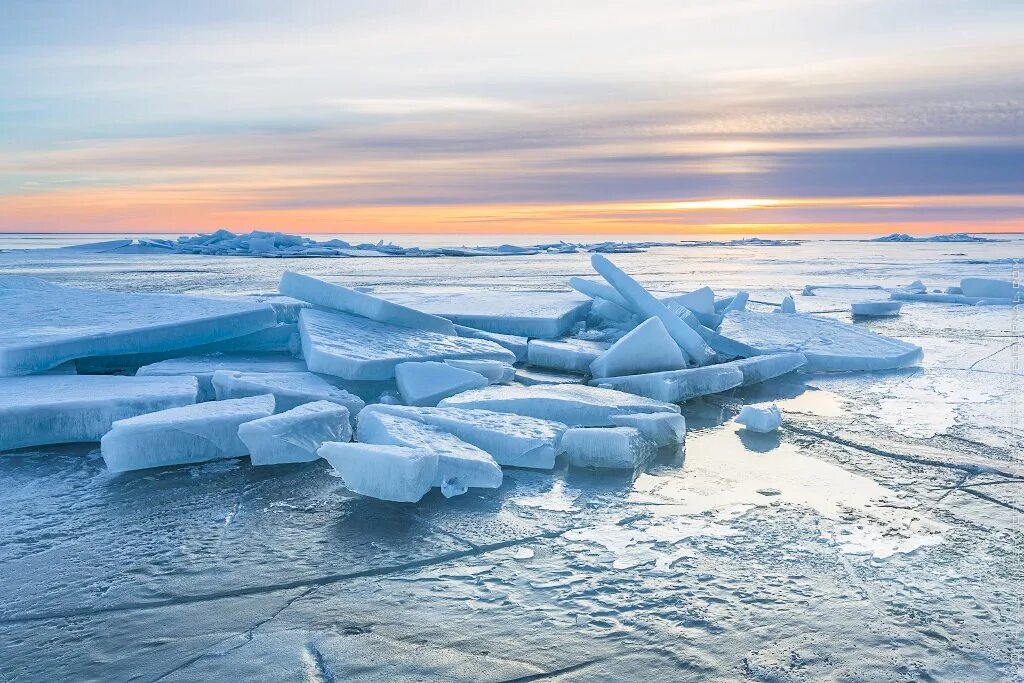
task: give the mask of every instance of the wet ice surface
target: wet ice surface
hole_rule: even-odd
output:
[[[881,373],[796,375],[684,405],[689,430],[685,454],[664,453],[639,476],[585,473],[559,465],[553,473],[506,469],[504,487],[446,499],[435,490],[417,505],[387,504],[350,495],[324,462],[253,468],[245,459],[118,475],[107,472],[94,445],[49,447],[0,456],[0,504],[6,515],[0,530],[0,674],[15,680],[208,680],[230,675],[237,680],[631,680],[641,671],[648,680],[997,680],[1008,677],[1020,637],[1020,521],[1024,467],[1012,456],[1019,443],[1020,347],[1013,309],[906,302],[899,317],[856,322],[863,327],[923,346],[921,367]],[[791,292],[799,310],[850,321],[850,302],[873,299],[868,291],[818,290],[813,298],[799,295],[805,283],[904,285],[917,279],[941,289],[971,275],[1009,278],[1008,257],[1024,253],[1020,241],[1000,244],[846,244],[664,250],[616,256],[614,260],[644,284],[668,292],[711,284],[719,295],[747,288],[753,301],[777,302]],[[351,286],[378,285],[399,289],[449,286],[454,263],[463,287],[563,291],[567,277],[589,275],[587,255],[474,259],[301,261],[189,257],[30,256],[0,253],[3,270],[82,287],[205,294],[271,292],[284,269],[292,268]],[[743,404],[775,404],[787,415],[779,433],[747,434],[731,422]]]

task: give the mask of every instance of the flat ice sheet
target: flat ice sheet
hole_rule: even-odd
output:
[[[188,356],[161,361],[144,366],[138,369],[135,376],[165,376],[188,375],[196,377],[199,382],[199,401],[215,400],[215,391],[211,380],[215,372],[225,370],[248,373],[306,372],[306,362],[286,354],[212,354],[198,356]]]

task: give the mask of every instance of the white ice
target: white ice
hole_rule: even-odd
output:
[[[782,300],[776,312],[782,313],[793,314],[797,312],[794,300],[791,295],[787,295]]]
[[[681,414],[667,413],[651,413],[647,414],[636,414],[614,415],[610,419],[616,427],[632,427],[637,429],[644,437],[658,448],[670,446],[680,446],[685,444],[686,430],[686,420]]]
[[[196,377],[199,383],[199,392],[198,401],[214,400],[216,396],[212,382],[213,374],[219,370],[229,370],[248,373],[267,372],[271,373],[292,372],[306,372],[306,365],[302,360],[282,354],[213,354],[202,356],[190,356],[170,359],[143,366],[136,371],[136,376],[165,376],[188,375]]]
[[[72,375],[38,375],[26,377],[0,378],[0,451],[49,444],[99,441],[115,421],[143,414],[196,403],[197,383],[194,377],[143,377]]]
[[[739,386],[743,383],[743,374],[738,368],[725,364],[671,371],[595,379],[591,380],[592,385],[629,393],[668,403],[680,403],[700,396],[717,393]]]
[[[686,367],[686,362],[682,352],[678,345],[669,334],[662,321],[656,316],[645,321],[621,338],[599,357],[592,362],[589,368],[591,376],[597,378],[681,369]]]
[[[399,363],[395,369],[396,382],[404,403],[414,406],[436,406],[440,400],[467,390],[487,386],[489,382],[485,376],[477,372],[456,367],[443,362],[428,361]]]
[[[968,277],[961,280],[960,287],[964,296],[987,299],[1012,299],[1020,294],[1020,289],[1013,285],[1012,281],[977,277]]]
[[[522,336],[498,334],[460,325],[456,325],[456,332],[458,336],[463,337],[489,340],[503,347],[512,353],[515,357],[515,362],[520,362],[525,361],[527,357],[528,339]]]
[[[395,376],[395,366],[403,362],[454,359],[489,359],[512,363],[516,359],[512,353],[495,343],[487,340],[446,335],[403,327],[388,325],[345,313],[310,309],[301,311],[299,325],[303,354],[310,371],[331,375],[352,380],[385,380]]]
[[[609,344],[602,342],[571,338],[560,340],[552,340],[530,339],[528,347],[527,363],[532,366],[552,370],[585,374],[589,373],[591,364],[599,357],[608,350]]]
[[[876,317],[889,317],[899,315],[902,304],[897,301],[868,301],[864,302],[856,302],[851,304],[851,312],[853,316]]]
[[[722,312],[725,313],[736,310],[744,310],[749,299],[749,293],[746,291],[739,291],[729,302],[725,307]]]
[[[238,428],[238,435],[248,450],[252,465],[269,465],[291,463],[311,462],[319,458],[317,451],[324,442],[348,442],[352,436],[349,411],[345,406],[329,401],[313,401],[289,410],[241,424]]]
[[[777,430],[782,425],[782,415],[780,409],[774,404],[766,408],[757,408],[753,406],[744,406],[735,421],[742,425],[748,430],[760,433],[769,433]]]
[[[247,301],[160,294],[132,294],[61,287],[34,278],[9,276],[0,278],[0,376],[23,375],[46,370],[67,361],[85,357],[170,351],[245,335],[277,325],[276,316],[271,306]]]
[[[682,305],[694,313],[709,315],[715,315],[715,298],[713,290],[709,287],[705,286],[687,293],[674,296],[661,300],[666,303],[670,302]]]
[[[576,467],[602,469],[635,469],[650,460],[654,454],[654,444],[645,438],[637,428],[624,426],[601,428],[572,428],[566,431],[561,440],[561,451],[566,454],[571,465]]]
[[[282,294],[323,307],[356,315],[390,325],[429,331],[447,335],[456,335],[454,325],[449,320],[385,300],[377,296],[301,274],[287,271],[282,275],[279,290]]]
[[[310,372],[240,372],[228,370],[218,370],[213,374],[212,382],[217,400],[234,399],[269,394],[275,396],[275,412],[286,412],[303,404],[318,401],[328,401],[344,406],[354,418],[365,404],[359,397],[331,384],[324,379]]]
[[[514,380],[515,376],[515,368],[510,364],[492,360],[464,360],[446,359],[445,363],[454,367],[462,369],[476,372],[484,376],[490,384],[507,384]]]
[[[355,493],[384,500],[399,502],[417,502],[430,490],[436,478],[438,465],[438,453],[430,449],[376,444],[326,442],[318,450],[319,457],[325,458],[341,476],[347,489]]]
[[[268,416],[274,413],[274,398],[267,395],[240,399],[208,402],[173,408],[117,421],[101,440],[101,452],[109,470],[119,472],[157,467],[186,464],[248,455],[248,449],[238,436],[239,425]]]

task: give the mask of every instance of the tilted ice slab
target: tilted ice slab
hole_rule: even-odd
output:
[[[528,337],[512,335],[498,334],[460,325],[456,325],[456,332],[458,336],[463,337],[479,339],[484,339],[495,343],[511,352],[515,357],[515,362],[521,362],[527,359]]]
[[[680,412],[678,406],[621,392],[592,386],[563,384],[542,386],[492,386],[466,392],[443,400],[438,406],[458,408],[477,408],[552,420],[572,426],[611,426],[611,415],[633,413]]]
[[[515,379],[515,369],[512,365],[498,361],[488,360],[464,360],[448,359],[444,362],[453,367],[476,372],[484,376],[490,384],[507,384]]]
[[[716,314],[714,291],[709,287],[705,286],[696,290],[664,299],[663,302],[672,302],[684,306],[695,313],[712,316]]]
[[[487,378],[477,372],[456,367],[443,362],[429,361],[427,362],[408,362],[398,364],[395,369],[396,381],[400,393],[405,403],[414,406],[436,406],[440,400],[467,390],[489,385]]]
[[[234,399],[269,394],[275,397],[275,412],[286,412],[303,404],[317,401],[328,401],[345,406],[353,418],[363,408],[364,402],[358,397],[331,384],[322,378],[309,372],[258,373],[219,370],[214,373],[212,381],[217,400]]]
[[[345,312],[390,325],[424,330],[449,335],[456,335],[454,326],[450,320],[417,310],[353,289],[289,271],[282,275],[279,290],[282,294],[323,307]]]
[[[496,461],[485,451],[440,428],[414,419],[385,412],[371,410],[360,416],[357,429],[358,442],[402,446],[432,450],[438,453],[437,473],[432,485],[440,488],[445,498],[463,494],[469,488],[497,488],[501,486],[503,477],[501,469]]]
[[[423,408],[388,405],[371,405],[363,411],[369,413],[377,412],[409,418],[440,428],[487,452],[501,465],[545,469],[550,469],[554,466],[556,451],[561,436],[568,427],[564,424],[550,420],[479,409],[441,408]]]
[[[561,384],[580,384],[585,383],[586,377],[580,374],[568,373],[531,368],[516,368],[515,380],[520,383],[527,386]]]
[[[598,378],[602,377],[681,369],[686,367],[685,359],[679,347],[670,335],[660,319],[655,317],[645,321],[621,338],[599,357],[592,362],[589,369],[592,376]]]
[[[745,311],[732,311],[724,317],[720,332],[727,337],[749,345],[762,354],[790,351],[801,352],[807,357],[807,370],[842,371],[893,369],[912,365],[920,361],[923,355],[920,347],[910,343],[876,334],[849,324],[802,314],[779,315]]]
[[[735,421],[742,425],[748,430],[760,433],[769,433],[777,430],[782,425],[782,413],[776,405],[772,405],[767,408],[758,408],[751,406],[744,406]]]
[[[566,431],[562,438],[561,449],[568,457],[570,464],[576,467],[604,469],[635,469],[651,459],[654,454],[654,444],[645,438],[638,429],[631,427],[610,427],[606,428],[573,428]]]
[[[610,344],[595,341],[571,338],[560,340],[545,340],[531,339],[528,348],[527,361],[531,366],[566,372],[572,372],[584,374],[589,373],[590,366],[596,359],[608,350]]]
[[[290,410],[241,424],[238,428],[238,436],[248,450],[252,465],[272,465],[276,464],[310,462],[319,459],[317,451],[324,442],[348,442],[352,436],[349,411],[345,406],[329,401],[317,401],[301,405]]]
[[[553,338],[565,335],[575,323],[585,319],[590,307],[590,301],[573,293],[564,292],[451,289],[447,290],[383,291],[374,293],[391,301],[440,316],[460,325],[496,333],[530,337]]]
[[[159,294],[129,294],[62,287],[26,277],[0,277],[0,376],[24,375],[49,369],[66,361],[84,357],[166,351],[242,336],[277,324],[272,306],[245,301]]]
[[[685,444],[686,426],[685,418],[680,414],[666,413],[614,415],[610,419],[616,427],[632,427],[637,429],[643,437],[652,443],[658,448]]]
[[[804,354],[796,352],[781,352],[752,357],[728,362],[715,367],[739,368],[743,376],[742,386],[746,386],[762,382],[789,373],[806,366],[808,361]]]
[[[738,368],[723,364],[681,370],[592,379],[591,384],[597,386],[669,403],[681,403],[700,396],[718,393],[740,386],[743,382],[743,374]]]
[[[202,356],[190,356],[165,360],[144,366],[138,369],[135,376],[167,376],[188,375],[196,377],[199,383],[199,392],[198,401],[215,400],[215,392],[212,382],[213,374],[219,370],[228,370],[247,373],[257,373],[306,372],[306,365],[302,360],[282,354],[215,354]]]
[[[492,359],[510,363],[514,362],[514,355],[502,347],[488,340],[452,336],[380,323],[364,318],[343,313],[310,309],[301,311],[299,327],[303,353],[309,370],[352,380],[383,380],[395,377],[395,368],[399,363],[411,361],[442,361],[446,359]]]
[[[193,463],[225,458],[240,457],[248,454],[248,449],[238,436],[239,425],[268,416],[274,413],[274,398],[268,395],[240,399],[208,402],[170,409],[117,421],[101,440],[101,452],[109,470],[116,472]]]
[[[325,458],[341,476],[347,488],[354,493],[395,502],[417,502],[430,490],[437,475],[438,453],[430,449],[376,444],[326,442],[318,450],[319,457]]]
[[[194,377],[144,377],[69,375],[38,375],[27,377],[0,378],[0,451],[49,444],[99,441],[115,421],[161,410],[196,403],[197,383]]]

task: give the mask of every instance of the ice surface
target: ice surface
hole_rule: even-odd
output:
[[[611,426],[611,415],[633,413],[679,412],[678,406],[617,391],[583,385],[562,384],[539,386],[491,386],[466,392],[443,400],[438,404],[442,407],[467,408],[477,408],[552,420],[572,426]]]
[[[782,425],[782,416],[781,412],[777,406],[773,404],[767,408],[759,408],[752,406],[744,406],[735,421],[742,425],[748,430],[760,433],[769,433],[777,430]]]
[[[398,502],[418,502],[430,489],[437,476],[438,452],[429,449],[376,444],[325,442],[318,451],[319,455],[328,461],[341,476],[347,488],[352,492],[371,497]]]
[[[635,414],[613,415],[610,420],[617,427],[632,427],[637,429],[642,436],[658,448],[669,446],[685,445],[686,427],[686,420],[681,414],[667,413],[649,413],[647,414]]]
[[[589,369],[594,378],[681,369],[686,367],[685,359],[679,346],[669,334],[662,321],[655,317],[645,321],[621,338],[599,357],[592,362]]]
[[[458,337],[384,324],[349,314],[310,309],[301,311],[299,327],[303,352],[309,370],[352,380],[385,380],[395,376],[395,366],[402,362],[453,359],[491,359],[512,363],[515,359],[512,353],[493,342],[481,339]]]
[[[610,348],[608,343],[572,338],[561,340],[541,340],[531,339],[528,346],[527,362],[532,366],[554,370],[584,374],[589,373],[591,364]]]
[[[585,383],[586,379],[585,375],[543,370],[532,368],[516,368],[515,380],[527,386],[540,385],[563,384],[580,384]]]
[[[503,347],[515,355],[515,362],[520,362],[525,361],[527,357],[528,341],[526,337],[498,334],[459,325],[455,325],[458,336],[463,337],[488,340],[493,342]]]
[[[303,404],[318,401],[329,401],[346,407],[352,417],[358,414],[365,404],[360,398],[343,389],[337,387],[311,372],[242,372],[227,370],[218,370],[213,375],[212,382],[217,400],[234,399],[267,394],[273,395],[275,399],[275,412],[286,412]]]
[[[168,351],[241,336],[276,325],[276,317],[271,306],[244,301],[159,294],[131,294],[61,287],[31,278],[0,276],[0,376],[22,375],[49,369],[69,360],[93,356]]]
[[[194,463],[225,458],[241,457],[248,454],[247,448],[238,435],[239,426],[244,423],[269,416],[274,413],[274,398],[266,395],[240,399],[208,402],[173,408],[116,421],[101,440],[101,451],[108,469],[115,472]]]
[[[398,364],[395,369],[396,379],[399,391],[406,404],[416,406],[435,406],[442,399],[470,389],[480,388],[489,384],[487,378],[477,372],[456,367],[443,362],[429,361],[427,362],[408,362]]]
[[[99,441],[115,421],[165,409],[193,404],[196,400],[197,384],[193,377],[149,377],[143,378],[116,376],[61,375],[38,375],[26,377],[0,378],[0,451],[39,445]]]
[[[503,476],[498,463],[485,451],[457,437],[444,429],[422,422],[412,417],[402,416],[379,410],[370,410],[362,414],[358,422],[357,435],[359,442],[400,446],[432,450],[438,453],[437,473],[432,486],[440,487],[444,496],[449,497],[464,494],[469,487],[496,488],[501,487]]]
[[[165,376],[188,375],[196,377],[199,383],[198,401],[215,400],[215,392],[212,382],[213,374],[219,370],[228,370],[249,373],[257,373],[306,372],[306,366],[303,361],[284,354],[212,354],[201,356],[189,356],[170,359],[143,366],[136,371],[136,376]]]
[[[964,296],[988,299],[1012,299],[1019,294],[1019,289],[1014,287],[1012,281],[977,277],[968,277],[961,280],[960,287]]]
[[[743,383],[743,374],[739,368],[726,364],[679,370],[590,380],[593,385],[669,403],[679,403],[704,395],[718,393],[739,386]]]
[[[449,320],[385,300],[373,295],[353,289],[289,271],[286,271],[282,276],[279,288],[280,293],[320,306],[352,314],[390,325],[423,330],[446,335],[456,335],[454,325]]]
[[[851,312],[853,316],[878,317],[887,317],[899,315],[901,308],[901,303],[897,301],[867,301],[865,302],[856,302],[851,304]]]
[[[774,315],[749,311],[733,311],[726,315],[721,326],[721,333],[727,337],[749,345],[762,354],[796,350],[806,356],[809,370],[842,371],[894,369],[916,364],[923,356],[921,348],[913,344],[873,333],[855,326],[804,314]]]
[[[319,459],[317,451],[324,442],[348,442],[352,436],[351,418],[347,407],[330,401],[313,401],[283,412],[243,423],[238,428],[238,436],[248,450],[253,465],[272,465],[276,464],[310,462]]]
[[[699,365],[705,364],[711,360],[713,354],[698,334],[632,278],[600,254],[594,254],[591,260],[593,266],[622,296],[628,303],[630,309],[646,317],[657,317],[661,319],[669,333],[690,359]]]
[[[572,428],[566,431],[561,440],[561,451],[567,454],[570,464],[576,467],[603,469],[636,469],[651,459],[654,454],[654,445],[643,436],[639,430],[633,427],[624,426],[601,428]]]
[[[407,291],[375,291],[380,297],[446,318],[457,324],[494,333],[530,337],[553,338],[565,335],[574,324],[586,318],[590,307],[590,301],[573,293],[561,292],[473,289],[420,290]]]
[[[514,380],[515,376],[515,369],[512,365],[498,361],[488,360],[457,360],[450,359],[445,361],[445,363],[454,367],[462,369],[476,372],[482,375],[492,384],[507,384]]]

